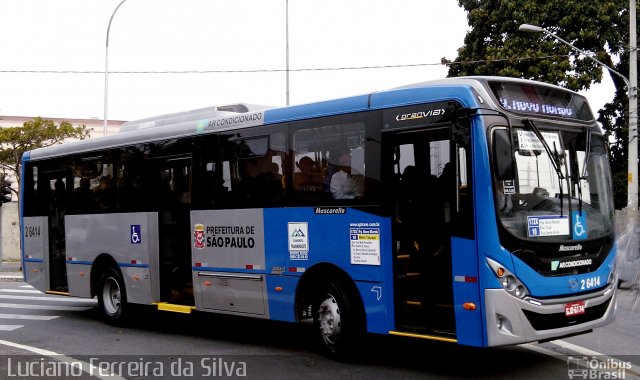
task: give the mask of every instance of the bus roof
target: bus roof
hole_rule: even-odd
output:
[[[132,121],[124,123],[120,133],[36,149],[27,154],[26,159],[33,160],[111,148],[159,140],[219,131],[232,130],[246,127],[264,125],[334,115],[410,105],[430,101],[456,100],[466,107],[478,106],[478,101],[472,89],[486,101],[493,102],[483,84],[492,80],[522,82],[521,79],[497,77],[457,77],[412,84],[401,87],[367,94],[286,107],[274,107],[246,104],[216,106],[162,115]],[[547,85],[563,90],[560,86]],[[540,82],[529,81],[540,86]]]

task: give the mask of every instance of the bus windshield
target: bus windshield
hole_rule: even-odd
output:
[[[494,193],[498,216],[503,227],[517,238],[532,241],[568,241],[600,238],[611,234],[613,230],[613,203],[610,172],[604,138],[600,135],[592,134],[588,127],[575,131],[562,131],[546,129],[541,124],[540,128],[530,122],[529,128],[513,128],[514,167],[514,180],[495,181]],[[543,142],[536,136],[542,136]]]

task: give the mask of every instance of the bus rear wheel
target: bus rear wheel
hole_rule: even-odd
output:
[[[123,279],[119,272],[116,269],[110,268],[103,272],[100,278],[98,292],[98,303],[103,316],[106,321],[111,324],[118,325],[122,324],[125,320],[128,314],[127,300],[125,286]]]
[[[338,358],[347,359],[353,357],[358,340],[362,337],[364,328],[359,308],[357,307],[355,296],[346,291],[344,286],[335,281],[330,281],[318,291],[313,307],[314,313],[314,327],[322,348],[324,352],[330,356]]]

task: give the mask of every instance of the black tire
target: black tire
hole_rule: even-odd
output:
[[[362,316],[362,308],[354,291],[347,291],[345,286],[337,281],[333,280],[320,287],[314,298],[313,311],[313,318],[316,335],[322,350],[328,356],[341,360],[354,358],[357,351],[357,346],[364,334],[365,328]]]
[[[99,307],[106,322],[113,325],[123,325],[129,314],[129,309],[127,302],[125,284],[119,271],[113,268],[107,268],[102,274],[99,281],[99,285],[97,294]]]

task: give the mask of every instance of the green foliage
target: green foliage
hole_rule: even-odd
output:
[[[459,4],[468,12],[468,19],[471,29],[465,37],[464,46],[458,49],[458,56],[450,66],[449,76],[480,75],[500,75],[537,80],[562,85],[574,90],[588,89],[592,82],[600,82],[602,78],[602,68],[588,57],[577,57],[570,47],[543,33],[528,33],[517,30],[521,24],[532,24],[540,26],[559,36],[580,49],[596,53],[596,58],[610,65],[612,56],[624,51],[624,31],[628,29],[627,3],[620,0],[608,0],[587,2],[579,0],[562,1],[506,0],[459,0]]]
[[[589,89],[592,83],[599,83],[602,78],[602,68],[592,60],[578,54],[568,46],[543,33],[528,33],[517,30],[521,24],[533,24],[544,28],[582,50],[594,53],[594,57],[619,72],[628,72],[629,21],[627,0],[604,0],[594,1],[572,0],[555,1],[547,0],[458,0],[459,5],[468,12],[468,22],[471,28],[464,39],[464,46],[458,49],[458,57],[449,64],[449,76],[486,75],[497,75],[524,78],[560,85],[576,91]],[[628,100],[624,81],[618,76],[610,74],[617,89],[614,100],[600,110],[598,120],[602,125],[610,142],[616,208],[626,207],[627,179]],[[622,60],[616,66],[611,62],[614,55]]]
[[[22,127],[6,127],[0,128],[0,165],[5,173],[8,171],[15,176],[18,181],[20,180],[20,168],[23,154],[27,151],[42,147],[45,147],[61,143],[68,139],[83,139],[89,136],[89,132],[85,125],[75,127],[71,124],[67,122],[62,122],[56,125],[53,121],[37,117],[31,121],[24,122]]]

